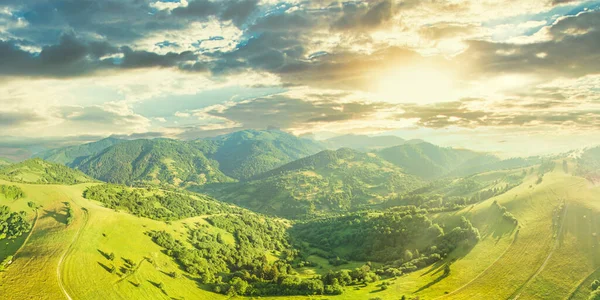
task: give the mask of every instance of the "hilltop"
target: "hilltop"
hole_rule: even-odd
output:
[[[292,218],[328,212],[341,212],[355,209],[384,201],[391,196],[417,188],[423,184],[417,177],[405,174],[398,168],[372,154],[364,153],[346,148],[335,151],[326,150],[313,155],[287,164],[275,169],[253,177],[251,181],[217,186],[210,186],[206,191],[213,194],[219,199],[230,202],[261,212]]]
[[[30,159],[22,162],[0,167],[0,178],[3,179],[17,182],[46,184],[75,184],[95,181],[94,180],[81,172],[59,164],[48,162],[38,158],[39,159]]]
[[[98,154],[84,159],[76,165],[78,169],[91,176],[100,180],[112,183],[130,184],[147,183],[185,187],[210,183],[231,181],[232,180],[221,172],[217,162],[206,157],[203,152],[186,142],[166,139],[155,139],[153,140],[140,140],[124,141],[107,148]]]
[[[200,149],[209,157],[219,162],[220,170],[225,174],[233,178],[244,180],[248,179],[256,175],[273,169],[290,162],[316,153],[324,149],[324,147],[316,141],[297,137],[291,134],[278,130],[244,130],[228,134],[219,136],[212,138],[193,141],[191,144]]]
[[[101,140],[80,145],[63,147],[49,150],[36,154],[36,157],[39,157],[47,161],[63,164],[69,166],[76,166],[83,160],[91,156],[99,153],[111,146],[125,141],[117,138],[109,137]]]

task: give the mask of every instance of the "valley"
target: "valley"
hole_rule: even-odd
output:
[[[23,211],[31,229],[18,236],[0,241],[0,261],[15,255],[0,273],[0,294],[16,299],[31,297],[39,299],[225,299],[232,296],[282,299],[417,299],[587,299],[591,292],[590,285],[600,274],[600,241],[597,236],[600,231],[600,187],[584,176],[576,158],[558,157],[522,167],[487,171],[461,177],[421,178],[374,154],[348,149],[321,152],[283,165],[245,180],[197,185],[185,191],[176,184],[157,184],[151,179],[126,185],[104,183],[80,172],[36,159],[0,168],[0,204],[12,211]],[[290,208],[304,202],[307,208],[295,211]],[[596,156],[583,156],[588,165]],[[339,192],[349,188],[347,196]]]

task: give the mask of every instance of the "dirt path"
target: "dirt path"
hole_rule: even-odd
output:
[[[83,209],[80,205],[83,211],[83,216],[84,220],[82,225],[78,229],[71,242],[67,249],[60,258],[56,269],[59,286],[65,296],[69,300],[74,300],[68,293],[65,287],[61,276],[61,272],[63,265],[64,260],[68,254],[72,251],[73,247],[77,241],[83,228],[87,225],[88,219],[88,213],[87,209]]]

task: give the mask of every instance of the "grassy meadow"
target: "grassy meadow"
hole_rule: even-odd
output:
[[[419,271],[385,281],[389,282],[389,288],[383,291],[376,282],[368,285],[346,287],[344,294],[337,296],[317,296],[273,297],[273,299],[399,299],[403,294],[409,298],[434,299],[586,299],[589,294],[589,284],[600,276],[600,256],[598,236],[600,232],[600,187],[594,186],[586,180],[557,169],[545,174],[540,184],[536,174],[528,174],[521,185],[503,194],[457,211],[432,214],[431,217],[450,228],[464,215],[481,231],[481,241],[467,253],[459,249],[446,259]],[[209,223],[201,216],[168,223],[144,218],[106,208],[99,203],[82,198],[82,193],[91,183],[75,185],[43,185],[1,182],[0,184],[14,184],[24,190],[25,197],[18,200],[0,199],[0,204],[9,206],[14,210],[25,210],[33,222],[36,213],[26,204],[31,200],[40,205],[39,216],[27,242],[6,271],[0,273],[0,294],[5,299],[120,299],[224,299],[228,297],[208,291],[194,278],[189,276],[144,233],[151,230],[165,230],[182,240],[186,239],[186,228]],[[361,266],[364,262],[354,262],[336,267],[330,266],[326,259],[313,255],[307,258],[322,267],[296,269],[304,278],[324,273],[329,269],[350,269]],[[21,247],[28,235],[24,235],[14,240],[4,240],[0,246],[0,258],[11,255]],[[516,217],[518,224],[504,222],[496,207],[495,201]],[[66,225],[66,202],[71,203],[75,213],[73,224]],[[228,243],[235,243],[233,236],[224,230],[210,226],[207,230],[219,231]],[[442,271],[446,264],[450,264],[450,274],[444,275]],[[171,272],[175,272],[179,275],[173,278]],[[489,174],[492,179],[500,175]],[[277,259],[274,252],[270,259]]]

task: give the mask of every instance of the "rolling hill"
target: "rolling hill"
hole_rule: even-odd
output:
[[[422,184],[418,178],[405,174],[397,167],[373,155],[346,148],[342,148],[336,151],[326,150],[305,158],[300,159],[254,177],[248,182],[209,186],[205,191],[221,200],[231,202],[261,212],[291,218],[296,218],[308,215],[347,211],[382,202],[390,196],[417,188]]]
[[[76,166],[83,160],[91,156],[99,153],[111,146],[123,142],[124,140],[116,138],[110,137],[98,141],[75,146],[71,146],[48,150],[37,154],[36,157],[39,157],[47,161],[63,164],[69,166]]]
[[[81,172],[62,165],[48,162],[38,158],[34,159],[30,159],[19,163],[0,167],[0,178],[7,180],[18,182],[42,184],[75,184],[95,181],[94,180]]]
[[[184,187],[219,182],[227,182],[232,180],[221,172],[216,161],[209,159],[197,148],[186,142],[166,139],[156,139],[152,140],[137,140],[121,142],[108,148],[96,155],[87,158],[79,162],[76,168],[93,177],[106,182],[127,184],[148,183]]]
[[[307,299],[315,294],[328,299],[397,299],[402,297],[428,299],[588,299],[591,283],[600,277],[599,239],[600,225],[600,188],[577,174],[577,159],[561,159],[553,163],[561,167],[549,168],[549,161],[540,167],[482,173],[472,177],[450,180],[450,184],[424,186],[426,193],[451,195],[459,190],[466,194],[473,180],[493,189],[514,181],[516,186],[502,194],[450,211],[430,211],[409,206],[325,216],[294,222],[258,215],[217,202],[208,197],[182,192],[87,183],[74,185],[17,183],[0,179],[0,185],[19,187],[24,196],[15,200],[0,200],[0,205],[8,205],[11,211],[25,211],[27,220],[33,225],[30,232],[12,239],[3,239],[0,244],[0,262],[10,255],[15,255],[0,276],[0,294],[9,295],[7,299],[39,298],[106,299],[119,298],[152,299],[190,298],[195,299],[228,299],[227,293],[241,293],[266,299]],[[285,179],[309,172],[309,177],[320,176],[314,185],[324,189],[336,179],[352,177],[354,185],[371,192],[388,177],[394,177],[398,168],[372,155],[346,149],[325,151],[255,177],[252,181],[241,183],[249,196],[264,184],[288,183]],[[21,169],[34,173],[31,164],[45,162],[33,159],[21,165]],[[290,199],[291,192],[280,192],[278,201]],[[285,229],[294,238],[293,244],[287,244]],[[281,276],[282,283],[273,284],[273,276]],[[316,206],[329,206],[327,202],[315,202]],[[67,224],[68,213],[73,221]]]
[[[288,133],[278,130],[245,130],[212,138],[193,141],[191,144],[199,149],[209,157],[219,162],[220,170],[225,174],[235,179],[246,180],[256,175],[273,169],[290,162],[316,153],[324,149],[322,145],[313,140],[300,138]]]

